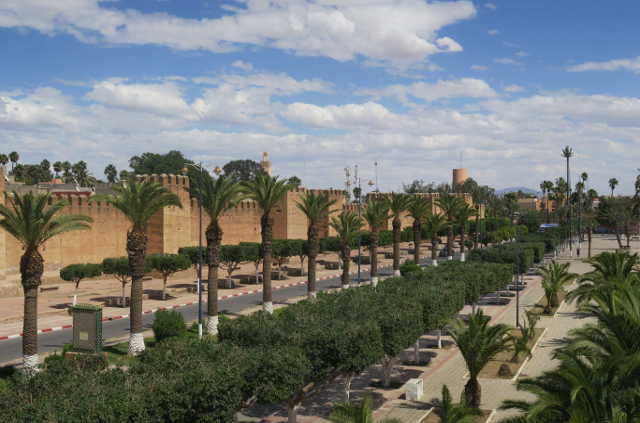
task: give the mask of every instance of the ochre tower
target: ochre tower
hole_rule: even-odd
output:
[[[271,176],[272,174],[272,166],[271,162],[269,158],[268,152],[263,152],[263,158],[260,164],[262,168],[267,174]]]
[[[467,169],[465,168],[460,168],[458,169],[453,169],[452,186],[453,187],[457,186],[462,184],[469,178]]]

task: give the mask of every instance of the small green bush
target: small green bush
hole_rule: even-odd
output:
[[[400,266],[400,271],[402,276],[405,276],[411,273],[418,272],[422,271],[421,267],[412,260],[407,260],[401,265]]]
[[[161,310],[156,313],[152,329],[153,328],[155,339],[159,342],[167,338],[184,336],[187,330],[185,322],[182,314],[174,310]]]

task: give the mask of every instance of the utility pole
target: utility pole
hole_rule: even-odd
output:
[[[354,183],[357,188],[356,193],[356,199],[358,206],[358,216],[361,220],[361,199],[362,195],[361,188],[361,183],[360,179],[358,175],[358,166],[356,163],[355,168]],[[358,238],[358,255],[357,264],[358,284],[362,283],[361,282],[361,234],[359,231]]]

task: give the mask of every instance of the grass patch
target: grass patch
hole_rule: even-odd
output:
[[[498,354],[490,361],[487,364],[481,371],[479,375],[480,378],[511,379],[519,370],[526,358],[526,353],[520,353],[517,362],[512,362],[513,352],[511,351],[505,351]],[[542,335],[544,328],[536,328],[534,337],[528,344],[529,348],[533,348],[533,347]],[[509,368],[511,372],[511,376],[502,377],[498,375],[498,371],[502,364],[506,364]],[[511,335],[519,337],[520,335],[520,330],[516,329],[512,329],[510,332]]]
[[[128,355],[128,340],[114,345],[104,347],[103,351],[106,355],[107,360],[110,365],[123,366],[130,366],[137,358]],[[153,348],[156,344],[155,337],[148,337],[144,339],[146,348]]]
[[[480,410],[481,415],[474,416],[473,423],[485,423],[491,414],[493,410]],[[419,423],[441,423],[441,419],[434,410],[433,412],[429,413],[430,414]]]
[[[532,306],[528,311],[532,313],[541,316],[553,316],[562,304],[567,295],[567,291],[561,290],[558,295],[559,301],[558,307],[552,307],[550,314],[544,314],[544,310],[547,305],[547,301],[544,295],[538,300],[536,304]]]

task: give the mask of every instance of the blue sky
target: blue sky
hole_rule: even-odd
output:
[[[373,178],[373,161],[380,162],[380,189],[393,190],[415,178],[438,182],[450,179],[450,169],[462,163],[476,180],[497,187],[520,185],[536,188],[542,179],[553,179],[564,174],[560,148],[569,143],[576,153],[573,169],[590,173],[590,186],[606,192],[608,178],[617,177],[620,191],[631,194],[640,156],[640,54],[638,50],[640,5],[637,1],[534,1],[316,0],[252,0],[230,1],[161,0],[70,0],[51,2],[32,0],[4,0],[0,5],[0,56],[4,65],[0,77],[0,151],[18,150],[25,162],[84,159],[98,178],[108,162],[125,169],[130,156],[147,151],[164,152],[175,148],[211,167],[239,158],[259,159],[263,150],[270,152],[276,174],[300,176],[307,187],[341,187],[344,167],[359,164],[364,179]]]

